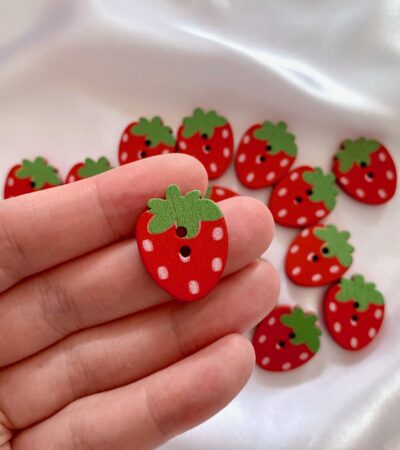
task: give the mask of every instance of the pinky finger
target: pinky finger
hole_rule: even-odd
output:
[[[88,449],[105,450],[117,449],[124,450],[140,450],[156,448],[168,440],[208,419],[228,404],[244,386],[250,376],[254,363],[254,354],[251,344],[241,335],[233,334],[225,337],[193,355],[165,369],[135,383],[111,391],[90,396],[74,402],[54,416],[20,433],[12,443],[12,450],[41,450],[45,448],[55,448],[65,450],[84,450]]]

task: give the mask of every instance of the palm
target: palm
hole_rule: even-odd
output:
[[[185,191],[206,187],[206,175],[196,160],[179,155],[166,155],[125,166],[81,182],[5,201],[0,204],[0,437],[0,449],[27,450],[66,449],[144,449],[157,447],[171,437],[203,421],[219,410],[234,397],[248,379],[253,365],[252,347],[239,334],[250,328],[269,311],[276,299],[278,288],[277,275],[267,262],[253,262],[271,242],[273,225],[266,208],[257,201],[246,198],[229,199],[221,203],[230,234],[230,251],[224,279],[207,299],[189,304],[174,303],[153,283],[142,267],[132,236],[135,222],[148,198],[161,196],[167,185],[175,182]]]

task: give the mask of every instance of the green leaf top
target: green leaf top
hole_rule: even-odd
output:
[[[364,311],[368,308],[369,304],[382,305],[384,304],[384,296],[376,289],[376,285],[373,283],[369,283],[365,282],[363,276],[359,275],[355,275],[350,279],[342,278],[339,284],[340,289],[335,296],[336,300],[342,302],[355,301],[359,304],[358,311]]]
[[[223,216],[219,208],[211,199],[201,198],[201,192],[197,190],[192,191],[182,196],[179,186],[171,185],[166,189],[166,200],[156,198],[148,200],[149,212],[155,215],[150,221],[149,226],[149,232],[153,234],[160,234],[167,230],[172,226],[183,227],[187,229],[186,238],[193,238],[199,233],[201,221],[215,221],[219,219]]]
[[[34,184],[34,189],[39,190],[44,187],[46,183],[50,185],[56,186],[61,184],[61,180],[58,175],[56,171],[52,166],[48,165],[45,159],[41,157],[37,157],[34,161],[24,159],[22,163],[21,168],[17,170],[16,175],[17,179],[24,179],[29,178]]]
[[[202,108],[196,108],[192,116],[183,118],[183,129],[182,134],[184,138],[189,138],[198,133],[201,135],[205,135],[209,138],[213,138],[212,137],[216,128],[226,125],[227,121],[225,117],[219,115],[214,111],[205,112]]]
[[[316,325],[317,317],[313,314],[306,314],[300,307],[296,307],[288,314],[283,314],[280,319],[284,325],[292,329],[295,336],[289,340],[294,345],[298,345],[305,344],[311,352],[316,353],[320,346],[320,341],[321,331]]]
[[[82,178],[87,178],[92,176],[97,175],[111,169],[112,168],[107,158],[105,157],[101,157],[96,161],[89,158],[85,159],[84,165],[78,169],[78,175]]]
[[[354,251],[354,247],[349,244],[348,240],[350,236],[350,233],[346,231],[339,232],[335,225],[328,225],[324,227],[319,227],[315,228],[313,232],[315,236],[324,241],[325,245],[328,250],[326,253],[322,253],[323,257],[329,258],[336,257],[339,261],[344,267],[349,267],[352,262],[352,252]]]
[[[346,173],[352,168],[354,164],[359,164],[363,162],[369,165],[370,163],[370,154],[377,150],[380,146],[379,142],[375,140],[368,140],[364,138],[360,138],[354,141],[350,140],[345,140],[343,143],[343,149],[337,152],[336,155],[339,161],[339,168],[342,173]]]
[[[297,146],[295,142],[295,136],[287,131],[287,127],[286,123],[282,122],[277,123],[276,125],[268,121],[264,121],[261,127],[253,131],[253,135],[256,139],[269,142],[267,143],[271,148],[269,153],[274,155],[281,151],[285,153],[289,156],[294,157],[297,155]]]
[[[149,120],[143,117],[139,119],[139,122],[131,127],[131,134],[138,136],[144,136],[150,143],[149,148],[155,148],[160,144],[164,144],[171,147],[175,146],[176,141],[172,134],[172,130],[168,127],[163,124],[161,119],[158,115]]]
[[[338,190],[335,185],[335,177],[332,173],[324,174],[321,168],[317,167],[312,171],[305,171],[302,176],[305,181],[312,186],[313,193],[309,196],[310,200],[314,202],[318,202],[322,201],[325,205],[328,210],[330,211],[334,209],[336,202],[336,197],[338,194]]]

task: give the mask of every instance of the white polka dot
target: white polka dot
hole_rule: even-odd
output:
[[[366,195],[365,194],[364,190],[359,188],[359,189],[356,190],[356,195],[361,198],[362,198]]]
[[[303,225],[307,222],[307,218],[303,216],[297,219],[297,224],[299,225]]]
[[[386,177],[388,180],[392,180],[394,179],[394,175],[393,171],[389,170],[386,173]]]
[[[185,141],[180,141],[179,143],[179,147],[180,149],[185,150],[187,147],[187,145]]]
[[[383,314],[381,309],[376,309],[375,313],[374,314],[374,315],[376,319],[380,319],[381,318]]]
[[[326,212],[325,210],[321,209],[320,209],[316,211],[315,214],[316,217],[321,218],[325,216]]]
[[[299,358],[301,361],[305,361],[308,357],[309,356],[308,353],[304,352],[302,352],[299,357]]]
[[[227,158],[229,157],[231,153],[229,148],[227,147],[226,146],[223,150],[223,155],[226,159]]]
[[[146,239],[142,241],[142,245],[143,249],[147,252],[152,252],[154,248],[153,243],[150,239]]]
[[[337,265],[333,265],[329,268],[329,272],[333,274],[337,273],[338,271],[339,273],[340,267]]]
[[[121,155],[121,161],[126,161],[128,157],[128,156],[127,152],[123,152]]]
[[[374,328],[370,328],[368,331],[368,336],[372,339],[376,334],[376,329]]]
[[[159,266],[157,270],[158,277],[162,280],[164,280],[168,279],[169,273],[168,274],[168,269],[164,266]]]
[[[225,129],[223,130],[222,131],[222,136],[225,140],[226,139],[228,138],[230,134],[228,130],[229,129]]]
[[[385,190],[381,189],[379,189],[378,192],[379,197],[381,197],[383,199],[387,198],[387,192]]]
[[[333,328],[336,333],[340,333],[342,329],[342,327],[340,323],[339,322],[335,322],[333,326]]]
[[[305,229],[301,232],[301,236],[304,238],[308,236],[310,232],[309,229]]]
[[[298,266],[296,266],[292,271],[292,275],[297,276],[295,275],[299,275],[301,271],[301,268]]]
[[[290,369],[291,368],[291,364],[289,362],[285,362],[282,366],[282,370],[286,371]]]
[[[249,172],[246,178],[247,183],[248,182],[252,182],[254,180],[255,176],[256,175],[252,172]]]
[[[249,135],[245,135],[243,139],[243,143],[246,144],[248,144],[250,141],[250,137]]]
[[[338,180],[344,185],[348,185],[349,183],[349,182],[348,178],[344,177],[342,177]]]
[[[261,362],[262,365],[264,366],[268,365],[269,361],[270,363],[270,358],[268,357],[264,357]]]
[[[213,173],[217,172],[218,168],[217,164],[213,162],[214,163],[211,163],[209,167],[212,173],[213,171]]]
[[[299,245],[296,244],[294,245],[290,248],[290,253],[294,254],[298,252],[299,249]]]
[[[276,175],[275,172],[271,172],[267,174],[266,179],[267,181],[271,181],[275,179]]]
[[[215,227],[212,232],[212,236],[215,241],[219,241],[223,238],[224,234],[223,229],[220,227]]]
[[[293,172],[290,176],[290,180],[293,181],[297,180],[299,176],[298,172]]]
[[[218,272],[222,270],[222,262],[221,258],[217,257],[212,259],[212,269],[214,272]]]
[[[265,342],[266,342],[267,338],[266,335],[262,335],[258,338],[258,342],[261,344]]]
[[[317,282],[321,280],[322,278],[321,274],[317,273],[318,274],[314,274],[311,278],[311,279],[313,282]]]
[[[277,195],[278,193],[278,196],[282,197],[286,195],[287,193],[287,188],[283,187],[284,188],[279,189]]]
[[[350,346],[355,349],[356,348],[358,347],[358,342],[357,338],[353,337],[352,337],[350,341]]]
[[[11,187],[14,185],[14,179],[13,177],[9,177],[7,181],[7,185]],[[70,178],[73,177],[72,175]]]
[[[267,322],[269,326],[270,326],[274,325],[276,321],[275,317],[270,317],[272,318],[269,318],[268,322]]]
[[[75,176],[74,175],[70,175],[68,179],[68,182],[74,182],[75,180]]]
[[[336,312],[337,310],[337,306],[335,302],[330,302],[328,308],[329,306],[329,310],[332,312]]]
[[[225,194],[225,190],[220,188],[217,188],[215,191],[215,193],[219,196],[223,196]]]
[[[240,155],[239,153],[238,160],[239,163],[243,163],[246,159],[246,154],[242,153]]]
[[[277,214],[278,217],[282,218],[286,216],[288,212],[287,209],[280,209]]]
[[[198,294],[200,289],[199,288],[199,283],[195,280],[191,280],[190,282],[189,280],[188,286],[189,292],[193,295],[194,295]]]
[[[126,133],[125,133],[122,138],[123,143],[124,142],[127,142],[129,138],[128,134]]]
[[[384,152],[380,152],[378,155],[380,161],[382,162],[386,161],[387,158],[385,153]]]
[[[289,159],[287,158],[282,159],[280,162],[280,166],[282,167],[286,167],[289,163]]]
[[[170,152],[170,150],[168,149],[164,149],[164,151],[163,149],[161,153],[164,154],[169,154]]]

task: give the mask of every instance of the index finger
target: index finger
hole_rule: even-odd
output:
[[[147,200],[153,197],[163,197],[167,186],[174,183],[180,186],[183,192],[198,189],[205,191],[207,184],[207,175],[202,165],[194,158],[179,154],[171,154],[146,159],[114,169],[97,176],[74,183],[0,202],[0,293],[24,278],[119,240],[132,236],[134,225],[138,216],[145,207]]]

